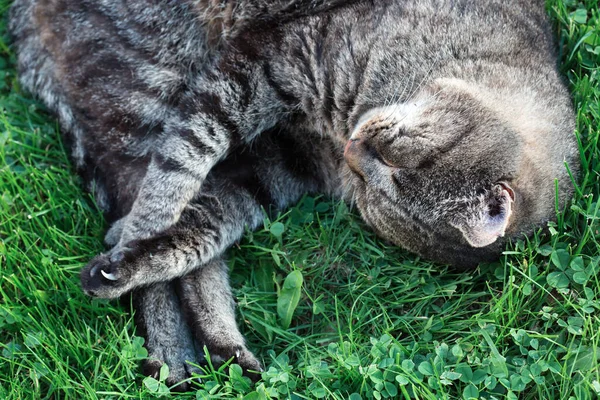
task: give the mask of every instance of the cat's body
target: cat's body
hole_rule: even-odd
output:
[[[577,170],[570,99],[556,71],[553,43],[541,2],[488,0],[361,1],[327,11],[335,2],[299,1],[297,11],[316,3],[315,16],[303,11],[287,14],[282,1],[248,2],[248,15],[261,14],[261,4],[271,4],[274,17],[260,19],[262,24],[237,25],[232,17],[217,18],[216,36],[194,10],[210,2],[110,1],[37,0],[16,2],[12,18],[18,48],[22,82],[55,112],[72,140],[75,163],[94,186],[99,201],[116,221],[106,237],[114,249],[94,259],[81,274],[85,291],[101,297],[116,297],[141,286],[155,285],[135,291],[138,318],[146,330],[151,355],[171,365],[174,380],[186,375],[183,360],[193,358],[194,339],[223,357],[236,355],[241,364],[250,369],[259,367],[237,330],[221,255],[242,234],[245,226],[254,227],[260,222],[261,206],[285,207],[306,192],[323,192],[340,197],[344,186],[353,186],[352,196],[366,221],[382,236],[424,256],[466,267],[496,257],[505,243],[500,237],[518,237],[553,217],[556,178],[562,203],[571,192],[564,161]],[[173,333],[183,327],[175,286],[193,329],[173,340]],[[210,46],[215,36],[225,37],[225,45]]]

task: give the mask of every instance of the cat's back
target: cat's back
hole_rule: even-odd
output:
[[[205,55],[205,39],[200,24],[191,11],[187,2],[179,1],[168,5],[164,0],[136,0],[132,1],[118,0],[17,0],[12,6],[10,18],[10,29],[15,41],[19,58],[19,69],[26,88],[37,94],[39,90],[39,79],[54,79],[61,82],[61,92],[81,90],[90,85],[110,84],[110,82],[97,82],[98,78],[109,77],[124,83],[120,76],[129,77],[132,82],[139,78],[136,74],[141,69],[152,73],[152,67],[169,69],[181,73],[203,62]],[[26,74],[37,73],[32,82],[28,80]],[[147,80],[157,80],[156,76]]]
[[[19,78],[23,87],[35,95],[58,117],[75,166],[89,184],[97,189],[96,196],[101,209],[109,207],[103,180],[124,189],[133,177],[143,176],[145,170],[144,157],[164,122],[172,112],[171,103],[197,69],[203,66],[207,60],[203,32],[187,1],[149,0],[15,0],[10,11],[9,26],[17,52]],[[121,184],[117,178],[122,175],[126,178]]]
[[[202,22],[187,1],[147,0],[17,0],[12,5],[10,15],[10,29],[17,42],[28,38],[40,40],[48,52],[58,55],[59,50],[64,51],[78,45],[92,45],[101,41],[107,45],[120,43],[124,46],[142,52],[157,62],[174,64],[180,62],[189,61],[192,52],[195,57],[201,57],[205,41],[201,27]],[[96,47],[88,47],[88,53],[81,57],[88,57],[92,55]]]

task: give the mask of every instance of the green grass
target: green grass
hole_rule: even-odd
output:
[[[561,45],[561,68],[573,92],[583,171],[577,183],[577,195],[550,227],[550,234],[515,243],[498,262],[465,274],[421,260],[379,241],[345,205],[308,197],[277,221],[265,221],[265,228],[248,236],[230,254],[232,278],[239,307],[240,324],[252,348],[268,369],[255,387],[239,376],[237,367],[208,370],[197,392],[171,396],[190,398],[318,398],[452,398],[591,399],[600,394],[600,282],[598,273],[600,261],[600,176],[600,11],[596,1],[549,0],[549,7]],[[0,46],[0,399],[61,398],[147,398],[160,395],[165,387],[143,378],[137,365],[145,353],[134,331],[130,309],[113,302],[92,300],[81,293],[77,274],[86,261],[102,249],[103,219],[72,170],[54,120],[18,87],[3,19]],[[291,271],[300,271],[303,278],[300,300],[288,330],[277,312],[277,297],[287,295],[282,283]],[[9,1],[0,0],[0,13],[5,14]]]

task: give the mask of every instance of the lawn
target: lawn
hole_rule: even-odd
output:
[[[265,219],[264,229],[249,234],[229,254],[240,324],[251,348],[264,363],[266,371],[256,386],[240,376],[239,366],[207,367],[195,392],[170,395],[161,380],[145,379],[138,366],[146,354],[133,326],[131,309],[116,302],[90,299],[80,291],[78,273],[87,260],[103,249],[104,220],[73,170],[58,133],[57,124],[41,105],[20,89],[14,72],[14,58],[6,33],[7,0],[0,1],[0,135],[0,399],[104,399],[168,397],[199,398],[295,398],[378,399],[383,398],[592,399],[600,395],[600,201],[600,149],[600,11],[596,0],[548,0],[548,6],[561,47],[560,67],[572,91],[577,114],[577,134],[581,150],[582,174],[576,182],[576,195],[545,232],[509,246],[500,261],[463,273],[421,259],[379,241],[346,205],[319,198],[306,198],[276,220]],[[279,308],[277,303],[299,294],[296,310]],[[299,290],[288,284],[303,279]]]

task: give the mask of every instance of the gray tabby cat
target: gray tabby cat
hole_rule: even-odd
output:
[[[133,291],[139,327],[145,331],[152,361],[146,363],[147,373],[155,374],[163,361],[170,365],[172,383],[190,375],[189,361],[199,360],[194,350],[203,343],[216,358],[234,357],[247,370],[260,370],[260,364],[246,347],[237,327],[222,253],[242,235],[245,227],[256,228],[262,220],[262,207],[284,208],[305,193],[325,193],[354,201],[366,222],[384,238],[428,258],[466,268],[497,257],[508,239],[528,234],[555,216],[555,180],[562,205],[572,192],[565,162],[575,174],[578,168],[573,114],[568,94],[556,70],[556,55],[542,1],[460,0],[361,0],[339,7],[333,1],[239,1],[237,9],[225,1],[161,0],[20,0],[13,6],[12,21],[23,85],[42,99],[59,117],[64,131],[73,143],[73,158],[113,223],[105,239],[113,249],[94,258],[81,273],[82,287],[91,296],[111,298]]]

